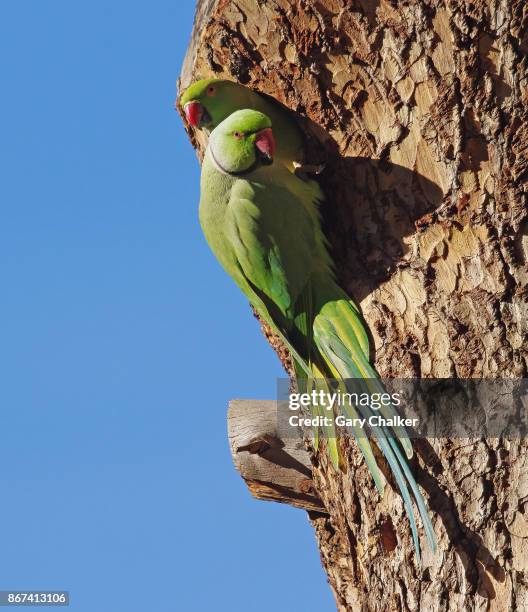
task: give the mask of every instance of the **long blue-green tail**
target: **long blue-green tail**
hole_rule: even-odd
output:
[[[358,390],[358,385],[368,393],[386,393],[376,373],[368,361],[360,333],[364,335],[363,326],[357,308],[347,300],[335,300],[325,304],[314,321],[314,341],[337,379],[345,380],[354,379],[354,390]],[[407,462],[413,455],[412,444],[404,427],[396,426],[390,429],[384,426],[371,426],[372,436],[387,462],[401,493],[410,524],[417,557],[420,562],[420,549],[415,516],[412,501],[413,497],[417,506],[431,550],[436,551],[436,539],[428,511],[415,479]],[[353,431],[354,436],[363,453],[378,490],[381,488],[380,470],[373,456],[369,441],[364,431]],[[374,413],[370,406],[358,404],[345,406],[345,410],[353,417],[358,414],[368,420]],[[393,405],[380,406],[380,413],[386,419],[397,415]]]

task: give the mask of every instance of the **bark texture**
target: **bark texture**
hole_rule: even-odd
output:
[[[527,328],[528,220],[526,205],[528,166],[528,10],[521,0],[428,0],[421,2],[318,0],[200,0],[191,44],[182,72],[180,89],[198,77],[215,76],[233,79],[268,94],[291,109],[308,133],[308,163],[327,163],[320,179],[328,198],[323,208],[325,229],[332,245],[340,282],[360,304],[372,335],[373,360],[382,377],[522,377],[527,375],[526,345]],[[347,448],[348,474],[335,473],[324,456],[312,456],[314,483],[329,515],[312,515],[322,557],[339,610],[528,610],[528,445],[525,440],[433,440],[416,443],[418,457],[413,466],[433,512],[440,550],[433,556],[426,551],[421,569],[415,563],[408,525],[398,494],[389,487],[380,501],[355,448]],[[203,146],[202,137],[189,133],[195,145]]]

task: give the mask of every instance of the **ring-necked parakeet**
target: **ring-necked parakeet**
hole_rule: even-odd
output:
[[[180,102],[189,123],[196,128],[203,129],[209,133],[221,122],[234,112],[241,109],[253,109],[265,113],[271,120],[275,130],[281,137],[277,144],[276,159],[282,162],[293,172],[302,162],[303,156],[303,140],[301,131],[286,109],[269,100],[259,93],[240,84],[227,80],[210,78],[201,80],[194,83],[182,94]]]
[[[273,162],[275,142],[270,119],[263,113],[253,110],[240,110],[229,116],[211,132],[202,167],[199,217],[205,236],[217,259],[243,292],[260,315],[282,339],[292,354],[298,378],[304,387],[325,385],[325,379],[340,380],[359,379],[369,393],[384,390],[368,359],[368,341],[358,308],[336,282],[331,261],[319,222],[318,205],[323,196],[315,182],[300,180],[281,163]],[[418,559],[419,546],[411,493],[417,505],[431,547],[435,549],[435,536],[425,504],[404,455],[412,457],[412,446],[403,428],[374,427],[375,441],[391,469],[402,496],[410,522]],[[384,479],[374,456],[369,438],[361,434],[355,436],[379,492],[383,491]],[[350,416],[372,416],[370,407],[350,404],[346,410]],[[327,440],[329,453],[337,467],[338,448],[332,427]],[[379,410],[387,418],[395,415],[394,408]]]

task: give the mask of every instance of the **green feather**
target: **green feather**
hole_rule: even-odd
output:
[[[299,180],[283,163],[275,161],[271,166],[260,165],[254,143],[257,132],[269,128],[269,119],[260,112],[244,110],[233,113],[213,130],[203,163],[201,183],[200,220],[206,238],[219,261],[274,332],[278,334],[292,355],[300,388],[330,389],[327,379],[337,379],[339,389],[346,389],[346,379],[359,379],[368,392],[383,392],[383,387],[369,361],[368,337],[359,310],[335,281],[333,266],[319,220],[319,205],[323,195],[315,182]],[[401,494],[410,523],[418,558],[420,554],[416,522],[409,487],[416,502],[428,540],[434,550],[434,534],[424,501],[399,446],[411,458],[412,446],[404,427],[374,428],[373,438],[390,467]],[[362,430],[351,429],[379,492],[383,492],[385,480],[374,456],[371,443]],[[339,451],[333,419],[330,426],[322,427],[329,455],[335,467],[339,465]],[[368,407],[349,404],[344,409],[351,418],[373,414]],[[384,417],[395,416],[394,408],[384,406],[380,411]],[[320,448],[320,431],[314,430],[314,446]],[[311,412],[315,416],[322,414],[321,409],[314,405]]]

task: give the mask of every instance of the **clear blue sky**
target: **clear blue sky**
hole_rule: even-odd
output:
[[[194,2],[23,0],[2,3],[0,10],[1,115],[0,150],[0,242],[1,314],[0,589],[69,589],[75,612],[262,611],[323,612],[335,609],[307,518],[302,511],[252,500],[232,466],[226,438],[226,403],[233,397],[272,398],[281,369],[242,297],[214,260],[201,235],[197,217],[199,166],[173,105],[175,85],[192,26]]]

